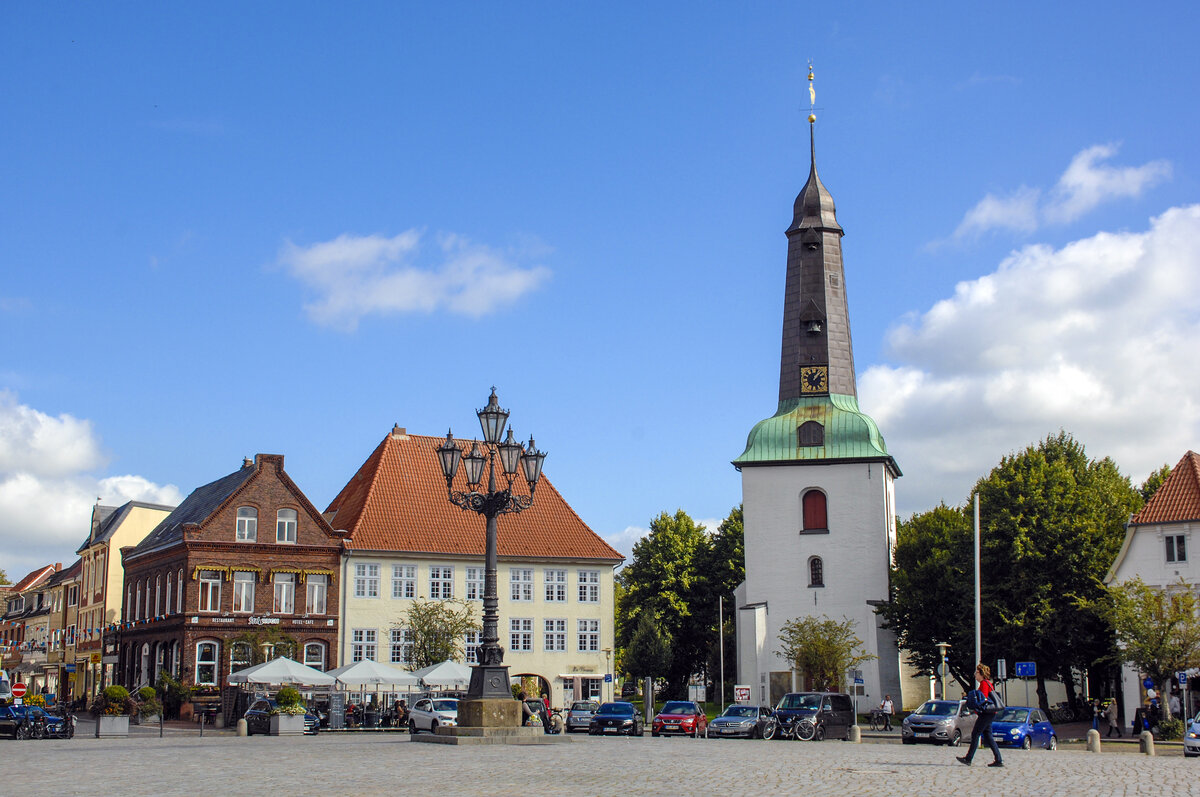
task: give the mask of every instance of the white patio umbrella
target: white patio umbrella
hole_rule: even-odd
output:
[[[361,695],[365,692],[365,686],[375,685],[375,703],[379,710],[384,710],[379,698],[380,685],[388,685],[394,687],[402,686],[408,689],[421,683],[414,674],[390,665],[366,659],[328,671],[326,674],[334,677],[336,684],[342,687],[357,687]]]
[[[285,657],[280,657],[270,661],[231,673],[228,679],[231,684],[242,684],[284,685],[327,686],[334,683],[334,677]]]
[[[440,663],[418,670],[413,674],[420,678],[422,684],[429,689],[464,689],[470,684],[471,667],[449,660]]]

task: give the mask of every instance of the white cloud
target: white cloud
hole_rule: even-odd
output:
[[[906,476],[898,486],[898,501],[905,512],[928,509],[942,499],[953,505],[964,500],[974,480],[986,474],[1001,457],[1065,428],[1084,444],[1092,456],[1112,456],[1125,473],[1139,481],[1163,462],[1174,464],[1185,451],[1200,444],[1200,310],[1200,205],[1172,209],[1152,220],[1147,232],[1097,234],[1062,247],[1030,246],[1012,254],[991,274],[957,285],[953,295],[889,331],[890,365],[873,366],[859,380],[863,406],[877,421]]]
[[[952,236],[954,240],[970,239],[992,230],[1005,229],[1029,234],[1045,224],[1065,224],[1076,220],[1102,203],[1122,198],[1136,198],[1149,188],[1170,177],[1172,164],[1164,160],[1152,161],[1137,167],[1114,167],[1103,164],[1118,152],[1118,144],[1091,146],[1076,155],[1051,191],[1045,197],[1040,189],[1022,186],[1007,197],[989,193],[965,214]]]
[[[510,256],[473,243],[458,235],[440,235],[432,263],[418,263],[422,253],[422,233],[412,229],[393,237],[341,235],[334,240],[303,247],[287,242],[280,253],[279,262],[295,277],[316,293],[317,298],[304,306],[311,319],[319,324],[352,332],[365,316],[446,310],[454,314],[481,317],[539,287],[550,277],[549,269],[538,266],[523,269],[510,261]]]
[[[13,581],[37,567],[60,561],[65,567],[75,560],[75,551],[88,533],[92,508],[98,496],[105,505],[119,505],[131,500],[177,505],[183,497],[174,485],[161,486],[137,475],[98,476],[91,472],[105,464],[99,441],[94,436],[91,422],[63,414],[55,418],[19,403],[13,394],[0,391],[0,564]]]
[[[605,541],[625,557],[624,565],[628,565],[632,561],[634,545],[650,533],[650,529],[646,527],[634,526],[628,526],[622,531],[605,535],[601,535]],[[702,526],[711,534],[715,534],[724,519],[702,519],[692,518],[697,526]]]

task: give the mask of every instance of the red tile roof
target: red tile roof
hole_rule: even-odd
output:
[[[447,500],[446,485],[435,451],[446,438],[410,435],[398,427],[384,439],[324,512],[333,527],[351,532],[345,546],[352,549],[428,553],[481,558],[485,555],[485,520],[474,512],[461,510]],[[498,519],[498,553],[499,557],[588,559],[618,562],[624,558],[582,521],[543,474],[537,486],[533,507],[520,513],[501,515]],[[515,494],[528,495],[527,483],[519,475],[512,488]],[[466,491],[464,468],[459,469],[454,489]],[[470,442],[459,445],[469,451]]]
[[[34,570],[27,575],[11,587],[11,593],[16,594],[25,591],[37,585],[54,573],[61,569],[61,564],[55,565],[47,565]]]
[[[1162,484],[1143,508],[1135,515],[1130,523],[1139,525],[1144,524],[1169,523],[1200,520],[1200,455],[1192,451],[1188,451],[1172,471],[1166,481]]]

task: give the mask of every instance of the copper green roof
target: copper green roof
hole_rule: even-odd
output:
[[[874,420],[859,410],[856,396],[832,394],[827,396],[808,396],[782,401],[775,415],[756,424],[749,434],[745,451],[732,463],[737,467],[750,465],[791,461],[871,460],[886,460],[898,476],[899,470],[887,451],[886,444]],[[797,430],[806,421],[815,421],[823,425],[823,446],[800,446]]]

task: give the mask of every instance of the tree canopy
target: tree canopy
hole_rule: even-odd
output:
[[[0,585],[10,585],[11,583],[3,569],[0,569]]]
[[[849,670],[876,657],[865,652],[862,641],[855,632],[855,622],[847,618],[837,621],[823,615],[819,617],[807,616],[790,620],[783,625],[780,635],[781,649],[775,652],[820,689],[840,690]]]
[[[406,644],[411,645],[407,658],[407,667],[412,671],[450,660],[462,661],[465,657],[465,634],[470,631],[479,631],[482,625],[475,619],[475,606],[469,602],[455,599],[449,600],[418,599],[411,602],[392,629],[406,631]]]

